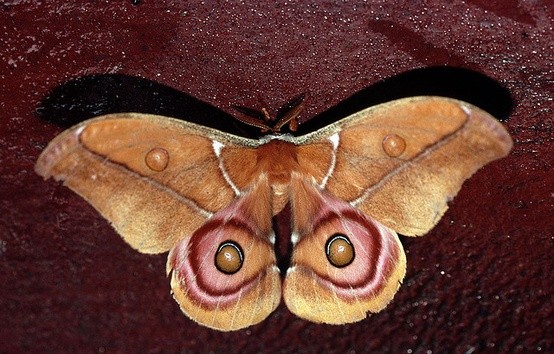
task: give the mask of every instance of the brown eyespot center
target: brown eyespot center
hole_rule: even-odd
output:
[[[383,138],[382,145],[383,149],[388,156],[393,157],[397,157],[401,155],[405,151],[406,147],[406,142],[403,138],[396,134],[389,134]]]
[[[353,246],[349,238],[342,234],[333,234],[328,240],[326,244],[326,254],[327,258],[332,265],[338,268],[346,267],[348,265],[352,263],[355,257],[355,251]]]
[[[168,165],[169,161],[169,155],[168,151],[159,147],[157,147],[152,149],[146,154],[145,158],[145,162],[148,167],[153,171],[160,172],[166,169]]]
[[[244,255],[242,250],[240,246],[234,241],[229,240],[221,243],[218,248],[215,255],[215,265],[218,270],[226,274],[233,274],[239,271],[243,265],[244,259]]]

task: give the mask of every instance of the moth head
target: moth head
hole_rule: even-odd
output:
[[[268,111],[265,107],[260,110],[258,110],[242,106],[234,105],[232,106],[239,114],[236,119],[248,125],[259,128],[262,133],[281,133],[283,127],[288,125],[288,129],[293,132],[297,130],[298,126],[298,116],[302,113],[304,106],[305,92],[292,99],[280,108],[277,113],[276,118],[273,120]]]

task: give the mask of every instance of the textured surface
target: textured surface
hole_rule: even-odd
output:
[[[89,351],[178,351],[251,352],[255,351],[304,352],[395,352],[400,353],[509,351],[516,352],[553,352],[552,318],[554,206],[552,165],[554,161],[553,135],[553,6],[547,1],[492,1],[470,0],[451,5],[444,1],[375,3],[371,5],[325,2],[313,6],[304,1],[211,7],[204,2],[149,1],[69,2],[49,1],[2,1],[0,9],[0,351],[56,351],[82,349]],[[294,317],[282,305],[269,319],[247,330],[222,334],[198,326],[183,316],[169,294],[169,281],[164,277],[165,255],[147,256],[132,251],[91,207],[73,193],[53,181],[45,182],[31,170],[38,155],[48,142],[67,125],[98,114],[129,110],[167,114],[221,127],[228,125],[228,116],[212,108],[189,108],[196,98],[232,113],[231,104],[257,108],[268,107],[271,113],[300,92],[309,94],[302,120],[324,122],[330,114],[318,115],[331,108],[334,114],[395,97],[423,93],[443,94],[471,101],[504,120],[516,143],[512,155],[484,168],[466,183],[441,222],[425,238],[401,238],[407,252],[407,277],[392,303],[382,312],[358,324],[337,327],[311,324]],[[347,108],[336,104],[363,90]]]

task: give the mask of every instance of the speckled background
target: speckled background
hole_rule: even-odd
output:
[[[369,352],[419,353],[553,352],[553,240],[554,228],[553,119],[554,7],[550,1],[480,0],[450,1],[375,1],[369,4],[353,1],[319,1],[317,5],[304,1],[230,3],[205,1],[108,1],[3,0],[0,9],[0,352],[264,352],[294,353]],[[482,169],[466,183],[440,223],[425,238],[402,238],[408,257],[407,277],[393,301],[384,311],[356,324],[341,326],[315,325],[294,317],[283,305],[263,323],[244,330],[224,334],[200,327],[185,317],[172,299],[164,272],[166,255],[148,256],[134,252],[88,204],[57,182],[43,180],[32,171],[35,160],[48,141],[72,123],[98,114],[128,110],[166,114],[236,130],[237,126],[224,112],[233,113],[231,104],[268,109],[273,113],[286,101],[304,91],[308,96],[302,120],[317,125],[366,105],[415,94],[439,94],[470,100],[504,120],[516,143],[511,155]],[[338,104],[358,92],[362,92],[342,105]],[[208,107],[195,98],[222,110]]]

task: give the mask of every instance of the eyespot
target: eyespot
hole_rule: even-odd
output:
[[[146,154],[145,159],[146,165],[152,170],[158,172],[165,170],[169,162],[169,155],[168,151],[159,147],[157,147],[152,149]]]
[[[355,257],[355,253],[354,248],[350,240],[344,235],[338,233],[331,236],[326,243],[326,254],[327,258],[332,265],[338,268],[346,267],[347,265],[351,264]]]
[[[215,265],[217,269],[223,273],[228,274],[233,274],[239,271],[243,265],[244,257],[243,252],[240,246],[234,241],[228,240],[220,244],[215,255]]]
[[[382,142],[383,149],[388,156],[393,157],[397,157],[401,155],[405,151],[406,147],[406,142],[403,138],[396,134],[390,134],[385,136]]]

